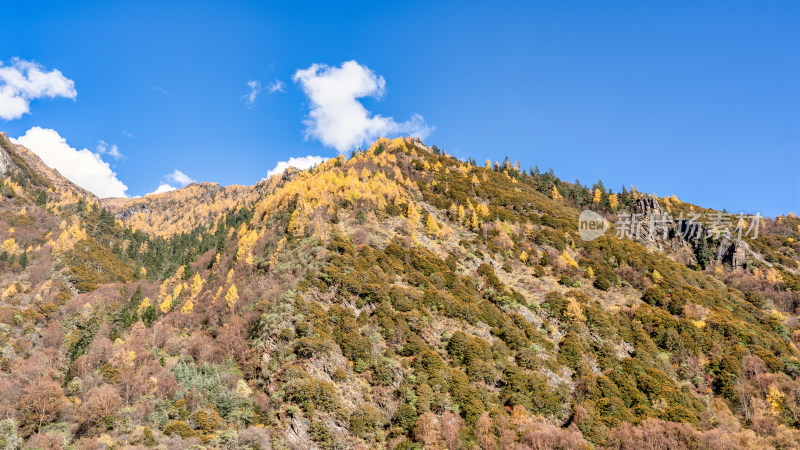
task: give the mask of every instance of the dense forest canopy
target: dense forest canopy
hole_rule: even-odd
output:
[[[292,168],[250,187],[202,184],[138,199],[101,201],[43,168],[34,155],[0,135],[0,148],[10,162],[0,180],[0,447],[77,448],[490,448],[796,448],[800,439],[800,265],[800,220],[793,214],[759,221],[759,234],[713,233],[715,224],[700,219],[691,234],[677,219],[655,236],[648,230],[616,236],[613,225],[620,215],[637,214],[642,218],[712,217],[721,212],[623,187],[616,192],[599,181],[591,186],[561,181],[551,170],[522,169],[519,163],[462,161],[415,139],[380,139],[368,149],[332,159],[304,172]],[[613,230],[592,241],[581,240],[577,217],[587,208],[606,218]]]

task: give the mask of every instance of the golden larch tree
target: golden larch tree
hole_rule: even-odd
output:
[[[438,224],[434,218],[432,214],[429,214],[425,224],[427,233],[432,236],[439,237],[441,230]]]
[[[239,298],[238,291],[236,286],[234,283],[229,289],[225,296],[225,300],[227,305],[229,309],[233,312],[236,304]]]
[[[609,197],[609,203],[612,211],[615,211],[619,205],[619,202],[617,194],[610,194]]]
[[[599,204],[602,200],[602,193],[599,188],[596,188],[593,195],[593,201],[592,199],[593,204]]]

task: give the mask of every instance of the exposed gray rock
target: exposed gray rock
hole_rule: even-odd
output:
[[[636,204],[634,207],[634,212],[640,214],[662,216],[663,212],[657,200],[652,197],[646,196],[637,200]]]
[[[738,268],[745,267],[747,263],[747,257],[750,252],[749,244],[739,239],[733,240],[727,236],[724,236],[721,240],[717,249],[716,260],[721,263],[730,263],[733,268]]]
[[[667,224],[668,217],[661,208],[656,198],[646,196],[637,200],[634,209],[634,213],[640,215],[636,220],[638,225],[633,232],[636,239],[649,244],[655,244],[660,240],[659,236],[664,237],[664,227],[674,228],[674,224]]]
[[[6,136],[5,133],[0,133],[0,176],[5,176],[7,170],[11,167],[12,163],[11,157],[7,150],[3,147],[5,147]]]
[[[746,260],[749,249],[749,245],[745,242],[738,239],[734,244],[733,251],[731,255],[731,263],[734,268],[743,267],[746,265]]]

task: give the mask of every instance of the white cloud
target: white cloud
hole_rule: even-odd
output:
[[[269,88],[269,93],[280,92],[282,93],[285,92],[285,85],[282,81],[278,80],[275,80],[271,86]]]
[[[107,154],[118,160],[124,156],[119,152],[118,146],[114,144],[109,146],[104,140],[99,140],[96,149],[97,153],[103,155]]]
[[[125,130],[122,130],[122,134],[131,139],[135,138],[134,137],[133,134]]]
[[[181,185],[181,186],[185,186],[196,181],[192,179],[184,173],[179,170],[175,169],[172,173],[165,176],[165,178]]]
[[[145,194],[145,196],[164,193],[176,190],[176,188],[168,184],[162,184],[158,186],[158,187],[155,191]]]
[[[261,82],[256,80],[251,80],[247,82],[247,86],[250,88],[250,92],[249,92],[243,97],[246,104],[250,107],[254,106],[256,99],[258,95],[261,91]]]
[[[281,80],[276,80],[266,88],[263,87],[261,81],[255,80],[249,80],[246,85],[250,88],[248,93],[243,96],[243,99],[248,108],[252,108],[255,104],[257,98],[261,93],[265,91],[269,94],[279,92],[284,93],[285,85]]]
[[[367,67],[359,64],[355,61],[347,61],[340,67],[332,67],[322,64],[312,64],[309,68],[296,71],[292,81],[300,83],[302,89],[309,99],[311,104],[309,115],[305,121],[305,137],[318,139],[326,146],[332,147],[342,153],[377,137],[404,134],[417,136],[424,139],[433,129],[427,125],[421,115],[415,114],[409,121],[398,123],[391,117],[384,117],[378,114],[374,115],[357,100],[366,97],[380,98],[385,93],[385,80]]]
[[[267,173],[267,178],[285,171],[289,167],[294,167],[301,170],[304,170],[320,164],[329,158],[309,155],[304,157],[292,157],[287,161],[279,161],[274,168]]]
[[[30,100],[47,97],[51,98],[60,97],[75,99],[77,95],[73,81],[67,78],[58,70],[45,71],[44,67],[34,62],[13,58],[10,66],[4,66],[0,60],[0,118],[7,120],[17,119],[30,112]]]
[[[165,175],[164,178],[183,187],[191,183],[197,182],[191,178],[180,170],[175,169],[172,173]],[[172,191],[179,189],[178,188],[168,183],[162,183],[157,187],[155,191],[145,194],[145,196],[150,195],[159,194]]]
[[[24,135],[11,140],[15,143],[26,147],[38,155],[45,164],[57,170],[65,177],[76,184],[102,198],[111,197],[126,197],[127,186],[117,178],[107,162],[103,161],[99,154],[92,152],[86,148],[78,150],[69,146],[64,138],[59,135],[55,130],[38,127],[32,127]]]

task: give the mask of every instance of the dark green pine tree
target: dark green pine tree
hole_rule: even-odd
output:
[[[700,237],[698,243],[695,248],[695,252],[697,261],[701,269],[705,269],[710,264],[711,260],[711,252],[705,237]]]

